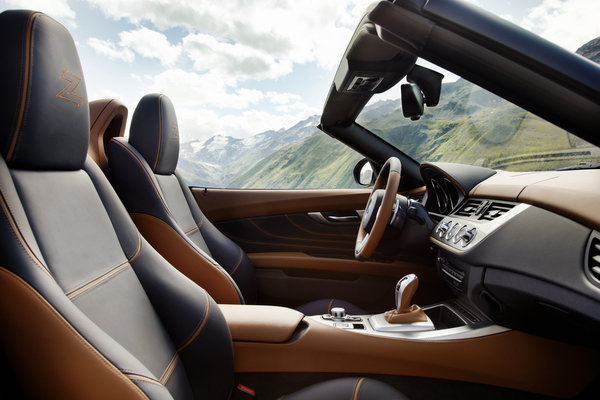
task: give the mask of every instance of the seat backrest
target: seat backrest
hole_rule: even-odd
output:
[[[126,125],[128,111],[125,105],[117,99],[102,99],[89,102],[90,118],[90,139],[88,149],[88,154],[105,173],[107,169],[107,164],[106,149],[110,140],[114,137],[123,137]]]
[[[176,170],[179,154],[179,131],[174,107],[167,96],[160,94],[149,94],[142,98],[136,108],[132,118],[129,139],[115,138],[109,143],[108,154],[110,180],[142,234],[162,255],[181,271],[208,291],[218,303],[256,303],[255,271],[246,254],[241,248],[217,229],[202,213],[185,181]]]
[[[41,13],[13,10],[0,13],[0,50],[4,61],[1,65],[0,154],[0,343],[25,391],[31,398],[103,399],[130,398],[170,399],[175,398],[228,398],[233,384],[233,353],[230,333],[219,308],[206,292],[170,265],[141,236],[103,173],[90,157],[86,157],[89,133],[89,112],[82,70],[72,37],[63,26]]]

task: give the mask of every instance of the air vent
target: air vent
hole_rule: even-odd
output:
[[[455,214],[459,216],[468,217],[474,216],[484,203],[484,200],[470,199],[458,210]]]
[[[590,240],[587,254],[587,269],[590,274],[596,281],[596,285],[600,285],[600,234],[596,233]]]
[[[383,79],[383,77],[372,76],[368,76],[356,75],[352,80],[348,86],[346,91],[353,92],[373,92],[381,82]]]
[[[514,206],[513,204],[507,203],[494,202],[490,202],[489,206],[482,209],[481,214],[478,219],[481,220],[491,221],[511,210]]]
[[[491,221],[506,213],[513,208],[516,204],[494,201],[475,199],[470,199],[454,213],[455,215],[481,221]]]

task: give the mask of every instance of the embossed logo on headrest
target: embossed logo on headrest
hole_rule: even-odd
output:
[[[170,140],[179,140],[178,126],[176,122],[172,122],[171,127],[171,133]]]
[[[56,95],[56,97],[67,101],[77,105],[78,109],[84,101],[83,97],[75,93],[75,91],[78,87],[80,83],[82,78],[79,77],[69,72],[65,66],[59,77],[67,82],[66,86]],[[68,91],[65,96],[65,94],[68,89]]]

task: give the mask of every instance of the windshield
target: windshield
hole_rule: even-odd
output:
[[[451,80],[444,78],[439,105],[432,108],[426,107],[423,116],[416,122],[402,116],[399,85],[385,93],[374,96],[358,117],[357,122],[417,161],[437,161],[461,163],[511,171],[531,171],[552,170],[600,162],[600,149],[591,144],[487,91],[446,71],[436,68]]]

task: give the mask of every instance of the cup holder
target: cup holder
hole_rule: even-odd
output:
[[[434,325],[436,330],[446,329],[459,327],[467,325],[459,315],[452,309],[443,304],[440,304],[424,310],[428,317],[430,318]]]

